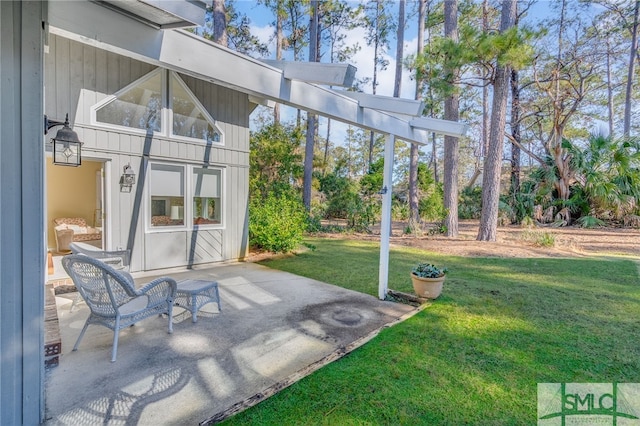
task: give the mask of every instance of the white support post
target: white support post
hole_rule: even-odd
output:
[[[388,134],[385,141],[384,156],[382,200],[381,235],[379,273],[379,299],[384,300],[386,297],[388,289],[388,276],[389,254],[391,227],[392,184],[392,179],[394,160],[394,153],[395,135]]]

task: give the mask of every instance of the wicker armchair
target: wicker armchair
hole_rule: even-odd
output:
[[[62,260],[62,264],[89,307],[91,312],[72,350],[76,350],[89,324],[97,324],[102,325],[114,331],[112,354],[112,362],[116,361],[119,330],[130,326],[150,316],[161,314],[168,314],[168,332],[172,334],[172,310],[176,289],[176,281],[168,277],[158,278],[137,291],[130,275],[117,270],[97,259],[83,255],[67,255]]]
[[[98,259],[127,276],[132,283],[133,279],[128,273],[130,265],[130,250],[110,251],[103,251],[85,243],[77,242],[79,243],[70,243],[69,248],[73,254],[79,254]],[[74,311],[75,307],[83,301],[82,295],[78,293],[70,308],[70,312]]]
[[[70,243],[69,246],[72,254],[82,254],[102,261],[115,269],[128,271],[130,264],[130,250],[104,251],[96,248],[88,244],[79,242],[81,243]]]

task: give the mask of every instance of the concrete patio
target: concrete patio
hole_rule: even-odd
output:
[[[189,313],[175,308],[174,334],[168,335],[166,318],[152,317],[120,332],[117,362],[110,363],[112,331],[100,326],[90,326],[76,353],[71,350],[89,312],[84,303],[70,313],[70,306],[77,293],[69,293],[56,297],[62,342],[62,351],[59,366],[48,371],[46,381],[46,424],[196,424],[219,419],[243,407],[244,400],[261,401],[260,394],[267,395],[322,366],[375,335],[377,330],[413,314],[416,310],[412,306],[380,301],[374,297],[251,263],[236,263],[195,270],[166,273],[178,280],[189,278],[219,281],[223,312],[218,313],[215,303],[205,306],[193,324]],[[137,283],[147,282],[155,277],[136,278]]]

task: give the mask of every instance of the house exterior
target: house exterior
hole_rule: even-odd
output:
[[[48,138],[43,133],[43,114],[60,121],[68,112],[71,124],[83,143],[82,159],[100,164],[104,182],[102,234],[107,249],[132,248],[132,270],[137,271],[239,259],[247,250],[249,135],[248,126],[250,110],[258,103],[274,101],[386,134],[384,185],[390,189],[395,139],[426,145],[431,131],[458,136],[465,131],[461,124],[417,117],[423,108],[420,102],[338,92],[309,82],[336,85],[334,68],[263,63],[216,45],[178,28],[199,23],[203,18],[203,4],[195,0],[45,1],[0,1],[0,200],[0,424],[38,424],[44,420],[44,286],[48,228],[52,226],[46,213]],[[383,226],[381,235],[380,292],[385,293],[392,190],[383,194]],[[136,182],[130,187],[120,184],[127,170],[135,172]],[[69,182],[62,190],[74,191],[74,182]]]
[[[247,94],[165,68],[144,62],[57,35],[51,34],[48,39],[48,51],[45,55],[45,114],[49,117],[64,117],[67,111],[81,142],[83,161],[102,162],[104,172],[104,200],[102,225],[107,249],[132,249],[131,271],[188,266],[243,258],[247,249],[247,214],[249,159],[249,116],[254,106]],[[130,189],[119,184],[126,166],[135,172],[137,181]],[[59,188],[51,188],[50,194],[73,191],[76,184],[72,181]],[[75,191],[76,197],[83,197],[82,192]]]

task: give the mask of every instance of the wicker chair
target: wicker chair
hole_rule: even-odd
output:
[[[117,270],[99,260],[88,256],[74,254],[63,257],[62,262],[64,268],[72,279],[79,292],[87,303],[91,312],[72,350],[76,350],[89,324],[97,324],[102,325],[114,331],[112,354],[112,363],[116,360],[119,330],[130,326],[150,316],[161,314],[168,314],[168,332],[172,334],[172,309],[176,291],[176,281],[168,277],[161,277],[136,290],[130,275]]]
[[[82,254],[102,261],[115,269],[128,271],[130,264],[130,250],[106,251],[100,250],[88,244],[75,242],[77,243],[70,243],[69,246],[72,254]]]
[[[98,259],[117,270],[124,273],[132,281],[133,279],[128,273],[130,265],[130,250],[110,251],[103,251],[85,243],[77,242],[79,243],[70,243],[69,248],[73,254],[79,254],[88,256],[93,258]],[[78,293],[70,308],[70,312],[73,312],[77,305],[83,302],[82,294]]]

